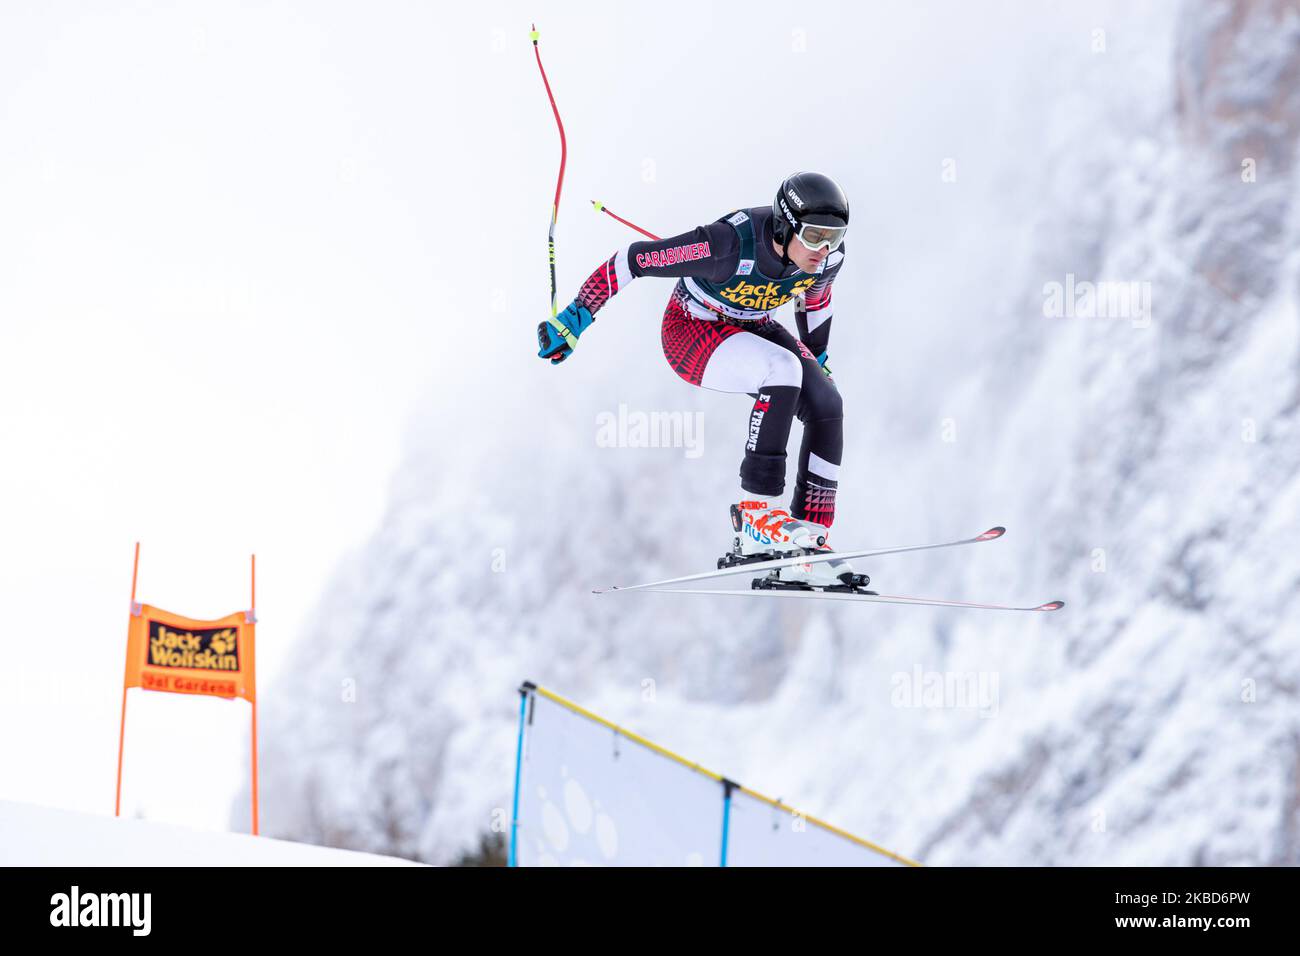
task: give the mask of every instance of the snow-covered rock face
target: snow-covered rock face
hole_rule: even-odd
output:
[[[877,510],[846,510],[835,534],[840,546],[910,543],[1006,523],[1012,532],[974,554],[909,557],[865,569],[888,588],[957,597],[1068,601],[1062,614],[1035,616],[893,608],[793,608],[725,599],[590,595],[591,586],[704,570],[726,544],[725,505],[733,489],[745,400],[685,390],[665,369],[635,373],[635,388],[588,368],[563,377],[504,356],[492,376],[521,383],[513,416],[445,423],[413,447],[383,526],[329,588],[294,675],[266,693],[263,825],[268,834],[444,863],[475,844],[509,803],[519,680],[533,679],[740,781],[922,861],[935,864],[1300,864],[1300,184],[1294,171],[1300,128],[1300,11],[1293,2],[1261,2],[1193,3],[1148,14],[1136,55],[1066,77],[1032,168],[1015,171],[1013,214],[982,237],[1014,252],[963,317],[989,330],[962,379],[925,380],[916,368],[896,371],[893,405],[850,404],[848,461]],[[599,445],[595,417],[629,398],[639,408],[703,414],[705,453]],[[932,408],[950,410],[960,442],[910,432],[908,381]],[[1095,317],[1080,284],[1125,282],[1135,290],[1120,317]],[[842,389],[851,389],[852,360],[835,363]],[[899,507],[920,490],[926,513]],[[497,434],[458,442],[456,429]]]
[[[1300,758],[1297,689],[1300,676],[1300,443],[1298,437],[1297,267],[1300,248],[1294,165],[1300,119],[1300,11],[1293,3],[1187,4],[1180,13],[1169,83],[1125,96],[1106,90],[1102,101],[1131,139],[1105,137],[1114,153],[1099,163],[1082,142],[1065,140],[1057,152],[1065,183],[1087,169],[1081,219],[1053,205],[1044,228],[1067,237],[1029,259],[1027,276],[1149,282],[1149,318],[1055,317],[1027,350],[1006,339],[1001,375],[1020,384],[1010,402],[1053,409],[1052,435],[1036,436],[1019,410],[997,467],[1003,479],[1050,506],[1052,532],[1041,554],[1048,580],[1070,580],[1073,593],[1065,627],[1039,630],[1028,669],[1033,682],[1003,681],[1003,718],[1015,707],[1016,734],[991,721],[976,737],[980,762],[955,781],[939,821],[910,819],[920,857],[935,862],[1295,863]]]

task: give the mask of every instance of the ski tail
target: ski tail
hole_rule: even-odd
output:
[[[1064,601],[1056,600],[1033,606],[1016,606],[1000,604],[882,594],[859,594],[818,590],[704,589],[653,587],[644,590],[660,593],[772,597],[786,599],[806,599],[835,600],[920,606],[949,607],[1028,612],[1047,612],[1059,610],[1064,607]]]

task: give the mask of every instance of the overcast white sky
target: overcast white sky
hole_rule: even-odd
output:
[[[949,214],[976,234],[981,215],[958,204],[918,210],[906,194],[909,162],[931,196],[939,162],[969,141],[996,138],[1019,46],[1014,4],[931,4],[795,8],[782,4],[696,4],[663,18],[635,5],[495,3],[468,11],[429,3],[5,3],[0,9],[0,591],[6,616],[0,677],[0,798],[111,813],[133,542],[143,542],[138,599],[198,618],[218,617],[247,606],[249,553],[258,553],[259,685],[266,693],[334,567],[379,521],[406,431],[442,416],[478,433],[519,408],[517,390],[496,395],[494,351],[528,361],[532,328],[548,304],[542,245],[559,148],[526,36],[531,19],[540,21],[545,59],[568,123],[570,159],[560,233],[562,303],[594,264],[632,236],[592,214],[585,200],[599,197],[653,230],[676,231],[771,195],[778,177],[802,166],[836,172],[855,198],[855,244],[898,289],[934,288],[928,257],[945,258],[933,218]],[[245,703],[132,692],[123,812],[198,826],[223,828],[242,767],[248,712]],[[789,129],[736,129],[737,115],[700,113],[708,59],[730,57],[754,67],[733,91],[740,108],[789,115]],[[1076,11],[1058,30],[1085,46],[1090,16]],[[607,349],[658,328],[610,327]],[[877,310],[895,293],[860,283]],[[852,74],[826,112],[825,84]],[[636,290],[658,309],[666,290]],[[967,165],[969,182],[998,172]],[[750,136],[757,150],[726,148]]]

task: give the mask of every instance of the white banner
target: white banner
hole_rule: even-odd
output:
[[[686,767],[536,692],[529,703],[531,717],[526,724],[520,784],[516,860],[519,866],[573,865],[716,866],[720,864],[723,803],[720,782]]]
[[[540,688],[529,688],[523,719],[521,756],[516,783],[518,806],[513,839],[513,860],[517,866],[599,865],[664,866],[873,866],[916,865],[887,851],[731,785],[730,809],[725,806],[726,783],[719,774],[703,769]]]
[[[729,820],[727,866],[822,866],[845,867],[908,865],[888,851],[873,848],[857,838],[838,833],[788,807],[775,806],[736,788],[732,793]]]

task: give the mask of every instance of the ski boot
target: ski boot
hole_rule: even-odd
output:
[[[828,528],[813,522],[796,519],[786,510],[772,507],[763,500],[743,500],[730,508],[734,535],[732,550],[717,561],[720,568],[806,554],[824,554],[832,551],[827,544]],[[764,576],[753,579],[752,586],[756,589],[781,589],[845,591],[862,593],[869,581],[866,575],[854,573],[851,564],[842,560],[831,560],[802,565],[794,565],[771,570]]]

